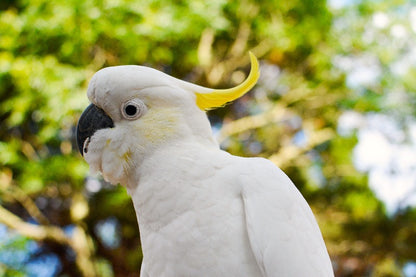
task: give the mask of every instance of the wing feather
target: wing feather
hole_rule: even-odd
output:
[[[263,159],[249,159],[252,161],[247,166],[246,174],[240,175],[243,179],[242,197],[244,205],[246,222],[250,244],[260,269],[265,277],[280,276],[320,276],[333,276],[332,266],[318,225],[310,208],[301,194],[287,176],[270,161]]]

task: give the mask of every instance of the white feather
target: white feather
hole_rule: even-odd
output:
[[[251,246],[259,266],[264,276],[333,276],[332,266],[318,225],[309,207],[303,197],[286,175],[269,161],[262,159],[254,159],[247,164],[245,173],[241,174],[244,184],[242,190],[245,212],[246,224]]]

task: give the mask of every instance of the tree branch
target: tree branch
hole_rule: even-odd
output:
[[[231,122],[224,125],[221,130],[218,140],[221,143],[230,136],[254,129],[259,128],[271,123],[281,122],[288,118],[292,117],[295,114],[285,106],[276,103],[275,107],[268,112],[253,116],[248,116]],[[269,159],[279,166],[283,166],[290,161],[296,158],[320,144],[333,138],[335,135],[332,129],[328,128],[317,130],[313,129],[313,123],[308,120],[304,120],[302,124],[302,129],[308,133],[307,144],[303,146],[297,146],[291,143],[289,143],[283,147],[279,152],[269,157]]]
[[[11,229],[15,230],[16,232],[25,237],[38,241],[43,241],[48,240],[71,247],[76,252],[76,263],[83,276],[97,276],[96,272],[97,272],[93,262],[93,248],[91,240],[82,227],[76,225],[74,229],[72,237],[68,237],[62,229],[58,227],[50,225],[39,225],[28,223],[1,206],[0,207],[0,223],[2,223]]]
[[[20,218],[1,206],[0,207],[0,223],[2,223],[8,227],[16,231],[20,234],[26,237],[37,241],[50,240],[62,244],[70,245],[71,243],[70,239],[66,235],[60,227],[51,226],[37,225],[25,222]]]
[[[235,40],[229,51],[229,55],[232,57],[240,57],[245,54],[244,51],[246,49],[248,38],[249,40],[250,32],[251,32],[250,25],[246,22],[241,22],[239,26],[238,32]]]
[[[230,136],[250,130],[262,127],[268,124],[278,122],[290,117],[293,113],[285,107],[281,105],[276,104],[274,108],[267,112],[257,115],[244,117],[240,119],[224,124],[222,128],[218,139],[219,143],[221,143]]]
[[[198,52],[198,58],[200,65],[204,67],[208,67],[211,66],[212,60],[212,45],[214,41],[215,36],[215,32],[214,30],[210,28],[206,28],[203,32],[201,36],[199,44],[197,54]]]
[[[9,194],[17,200],[37,222],[43,225],[48,225],[51,223],[50,222],[47,218],[40,210],[32,199],[22,190],[18,187],[13,185],[8,188],[9,189],[4,191]]]
[[[309,134],[308,141],[306,145],[301,147],[293,144],[282,147],[280,151],[272,155],[268,159],[275,163],[277,166],[282,167],[292,160],[297,158],[304,153],[312,149],[318,145],[323,143],[333,138],[335,135],[332,129],[326,127],[325,129],[314,131]]]
[[[45,225],[49,225],[50,223],[49,221],[40,210],[31,198],[22,190],[16,185],[13,179],[13,173],[10,169],[4,168],[0,173],[0,190],[4,193],[9,197],[19,202],[35,220],[41,224]]]

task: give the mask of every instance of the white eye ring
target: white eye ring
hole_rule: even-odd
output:
[[[121,108],[121,113],[124,118],[130,120],[134,120],[144,115],[147,110],[147,108],[145,104],[141,101],[137,99],[133,99],[124,103]]]

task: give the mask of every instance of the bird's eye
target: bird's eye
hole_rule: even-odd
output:
[[[130,104],[125,107],[125,112],[127,116],[135,116],[137,112],[137,107],[134,105]]]
[[[121,112],[123,116],[125,119],[132,120],[136,119],[140,117],[144,114],[147,109],[144,103],[141,101],[137,99],[132,99],[134,100],[130,100],[123,104],[121,108]]]

